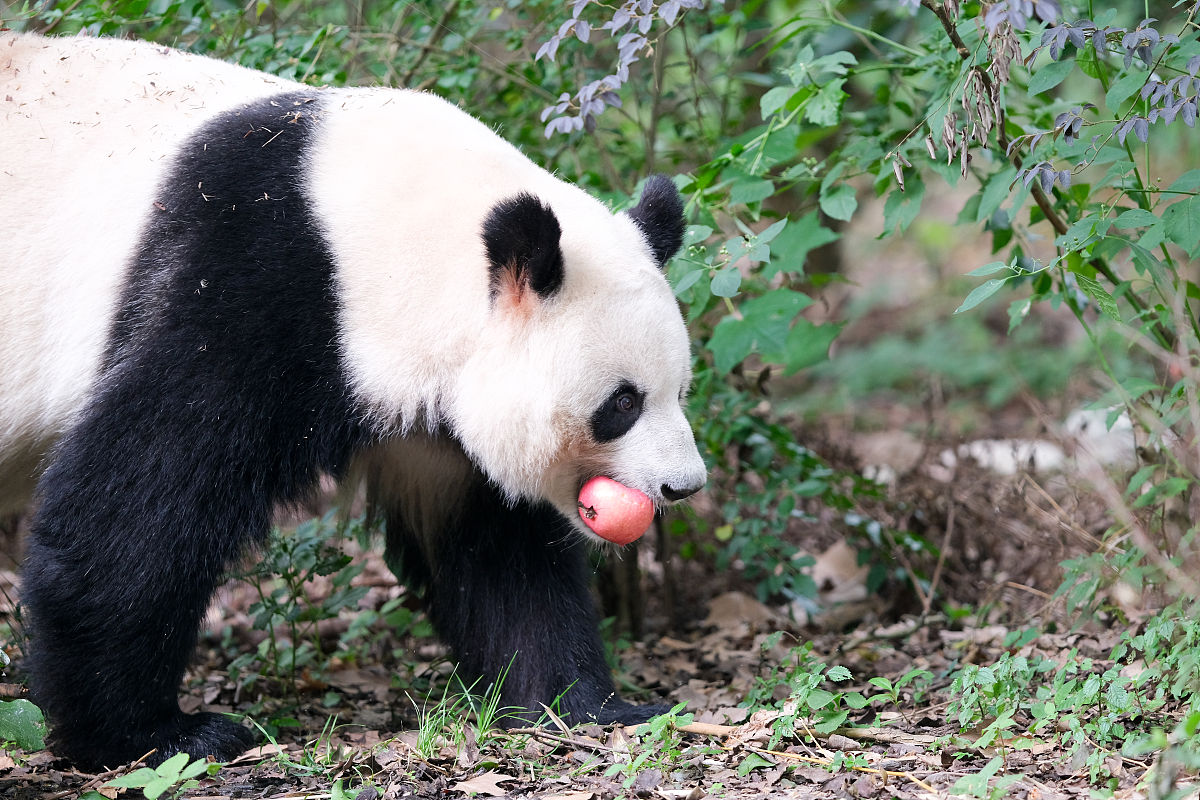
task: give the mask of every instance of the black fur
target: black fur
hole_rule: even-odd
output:
[[[651,246],[654,256],[660,267],[665,267],[666,263],[678,252],[682,244],[684,231],[683,205],[675,184],[665,175],[654,175],[646,180],[638,205],[626,212],[638,224]]]
[[[253,742],[249,731],[218,715],[183,715],[176,694],[212,592],[232,561],[267,534],[274,505],[297,500],[310,490],[321,471],[338,475],[365,434],[350,398],[337,347],[336,308],[329,253],[298,183],[315,107],[300,95],[284,95],[221,116],[188,141],[150,213],[95,393],[81,417],[56,448],[40,485],[22,592],[33,622],[32,671],[35,695],[53,721],[53,749],[85,767],[115,766],[157,748],[155,762],[181,751],[229,760]]]
[[[561,696],[557,709],[570,724],[588,722],[637,724],[667,709],[659,706],[635,706],[620,699],[615,691],[598,632],[584,547],[561,514],[546,504],[508,503],[495,487],[477,473],[465,491],[461,508],[447,521],[443,530],[420,532],[406,528],[398,508],[387,510],[388,563],[399,563],[408,583],[423,589],[428,613],[441,638],[451,647],[459,664],[459,674],[468,685],[479,678],[475,691],[482,692],[507,668],[502,686],[501,706],[520,710],[502,722],[509,727],[536,722],[542,713],[540,704],[550,705]]]
[[[484,223],[482,233],[491,272],[490,283],[492,299],[496,297],[507,279],[514,281],[518,287],[527,286],[544,299],[554,294],[562,284],[564,273],[563,257],[560,246],[561,228],[552,209],[530,194],[522,193],[494,205]]]
[[[601,443],[615,440],[629,431],[639,418],[643,408],[644,394],[633,385],[627,382],[620,385],[593,414],[590,420],[593,438]]]

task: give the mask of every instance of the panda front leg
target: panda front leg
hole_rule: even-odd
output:
[[[597,627],[598,619],[590,590],[584,545],[563,517],[547,504],[508,504],[494,487],[479,479],[473,483],[460,510],[438,535],[415,548],[416,540],[392,529],[401,523],[389,514],[389,550],[400,552],[406,577],[424,586],[428,613],[441,638],[451,647],[465,681],[479,680],[473,691],[480,693],[501,679],[501,706],[520,711],[506,720],[508,726],[532,723],[542,716],[541,703],[554,707],[571,724],[590,722],[635,724],[665,710],[662,706],[635,706],[617,697]]]
[[[178,707],[177,691],[196,642],[198,628],[213,592],[230,562],[241,554],[249,535],[267,530],[270,508],[245,481],[238,489],[237,463],[211,446],[221,435],[198,435],[156,421],[142,429],[119,422],[137,414],[137,403],[126,406],[126,416],[107,417],[101,403],[61,443],[39,485],[40,505],[35,515],[23,579],[22,598],[30,613],[32,634],[30,667],[35,697],[52,721],[52,748],[85,769],[112,767],[150,753],[154,764],[178,752],[229,760],[253,744],[251,731],[217,714],[184,715]]]

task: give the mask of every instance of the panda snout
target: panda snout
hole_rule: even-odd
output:
[[[667,484],[662,485],[661,490],[663,497],[669,501],[674,502],[684,499],[698,492],[704,486],[703,482],[692,486],[686,486],[681,488],[677,488]]]

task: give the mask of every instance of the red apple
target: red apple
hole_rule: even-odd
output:
[[[619,545],[625,545],[641,537],[649,527],[654,518],[654,506],[650,498],[641,491],[624,485],[608,477],[599,476],[591,479],[584,484],[578,496],[579,513],[586,525],[598,536]]]

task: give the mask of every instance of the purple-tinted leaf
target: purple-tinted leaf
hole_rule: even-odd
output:
[[[1138,139],[1143,143],[1147,142],[1148,138],[1149,122],[1147,118],[1143,117],[1135,117],[1133,121],[1133,130]]]
[[[1044,193],[1049,193],[1052,191],[1056,172],[1052,169],[1043,169],[1040,174],[1039,179],[1039,183]]]
[[[1119,124],[1115,130],[1115,134],[1120,144],[1124,144],[1127,134],[1133,124],[1133,120],[1129,119]]]
[[[669,0],[659,7],[659,14],[663,21],[669,26],[673,26],[680,10],[680,4],[679,0]]]
[[[1189,100],[1185,102],[1180,110],[1180,115],[1184,122],[1189,128],[1194,127],[1196,121],[1197,113],[1196,104],[1194,100]]]
[[[1137,54],[1148,69],[1153,68],[1153,49],[1149,46],[1141,46],[1137,48]]]
[[[1037,16],[1045,23],[1053,23],[1060,17],[1060,11],[1057,3],[1052,0],[1036,0],[1035,7]]]
[[[552,37],[541,45],[535,55],[535,61],[539,60],[544,57],[553,63],[559,42],[558,37]]]
[[[1069,170],[1063,170],[1057,173],[1057,178],[1063,189],[1069,189],[1071,184],[1071,174]]]
[[[652,15],[652,12],[654,4],[653,0],[638,0],[638,11],[644,15]]]
[[[583,43],[587,43],[590,37],[591,27],[589,23],[585,20],[579,20],[575,27],[575,34],[579,41]]]
[[[1191,57],[1186,64],[1186,70],[1189,76],[1195,77],[1197,72],[1200,71],[1200,54]]]
[[[576,24],[576,20],[572,19],[566,19],[559,27],[556,36],[561,38],[570,32],[571,28]]]
[[[1008,8],[1006,2],[1000,2],[990,7],[985,15],[984,22],[989,34],[994,35],[997,29],[1003,24],[1008,21]]]
[[[647,34],[651,30],[654,17],[648,14],[639,18],[638,25],[638,29],[641,34]]]

